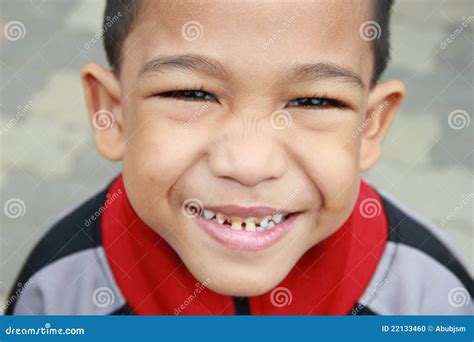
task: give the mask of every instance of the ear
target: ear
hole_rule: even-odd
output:
[[[97,64],[87,64],[81,71],[81,75],[85,96],[86,105],[90,122],[94,132],[94,136],[95,144],[99,152],[106,158],[110,160],[121,160],[125,149],[125,143],[123,125],[123,117],[121,103],[121,90],[119,82],[113,72]]]
[[[370,169],[378,160],[381,154],[381,147],[384,139],[399,107],[405,97],[405,89],[402,81],[391,80],[376,84],[369,93],[368,102],[368,108],[363,125],[360,160],[360,171],[364,172]]]

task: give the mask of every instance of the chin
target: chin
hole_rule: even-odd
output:
[[[222,295],[230,296],[245,297],[249,297],[258,296],[263,294],[271,290],[275,287],[282,281],[284,277],[276,279],[254,279],[249,283],[247,277],[235,277],[234,279],[230,279],[226,281],[212,281],[212,277],[210,282],[208,282],[207,287],[211,290]]]
[[[294,266],[294,262],[284,262],[280,261],[269,265],[268,263],[253,264],[230,262],[224,262],[222,260],[217,264],[212,262],[205,264],[209,266],[204,269],[198,264],[191,263],[186,265],[197,280],[202,283],[206,282],[206,287],[213,291],[222,295],[246,297],[257,296],[272,290],[284,279]]]

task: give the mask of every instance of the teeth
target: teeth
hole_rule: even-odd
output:
[[[225,220],[225,216],[222,214],[218,213],[216,216],[216,219],[219,224],[223,224]]]
[[[282,222],[283,218],[283,215],[281,214],[276,214],[272,216],[272,221],[276,223],[274,224],[280,224],[278,223]]]
[[[268,216],[266,217],[260,221],[260,227],[265,228],[267,228],[269,224],[269,222],[271,218],[271,216]]]
[[[245,230],[248,231],[252,232],[256,231],[256,226],[254,221],[246,221],[246,225]]]
[[[241,221],[237,220],[232,220],[231,228],[235,230],[243,230],[242,224]]]
[[[204,210],[203,214],[206,219],[211,219],[215,216],[214,212],[213,212],[210,210]]]
[[[226,221],[226,226],[232,229],[237,230],[243,230],[251,232],[257,232],[272,228],[274,227],[286,219],[287,215],[283,214],[276,214],[269,216],[264,217],[260,220],[254,217],[249,217],[244,220],[235,217],[227,218],[224,214],[220,213],[215,213],[210,210],[206,209],[202,211],[202,216],[209,220],[214,220],[223,225]],[[245,221],[245,228],[241,225]]]

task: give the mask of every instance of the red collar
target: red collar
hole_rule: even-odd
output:
[[[305,253],[286,277],[275,289],[259,296],[249,298],[250,314],[281,314],[344,315],[350,312],[365,290],[377,266],[384,248],[388,232],[387,220],[379,196],[367,183],[361,182],[359,198],[351,215],[342,227],[335,233]],[[129,202],[125,192],[122,177],[118,176],[108,190],[108,198],[117,198],[107,205],[101,217],[101,230],[104,249],[115,279],[127,302],[135,314],[156,315],[184,314],[189,315],[233,315],[234,311],[232,297],[218,294],[206,288],[195,279],[169,244],[143,222],[134,211]],[[375,200],[378,212],[361,212],[360,208],[369,208]]]

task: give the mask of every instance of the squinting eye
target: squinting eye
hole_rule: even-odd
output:
[[[170,98],[174,98],[187,101],[216,101],[216,97],[211,94],[200,90],[179,90],[177,91],[173,91],[157,94],[157,96]]]
[[[340,101],[333,99],[327,98],[323,98],[313,97],[311,98],[300,98],[289,101],[288,104],[289,107],[300,107],[311,108],[315,109],[320,108],[334,107],[341,108],[346,108],[346,105]]]

